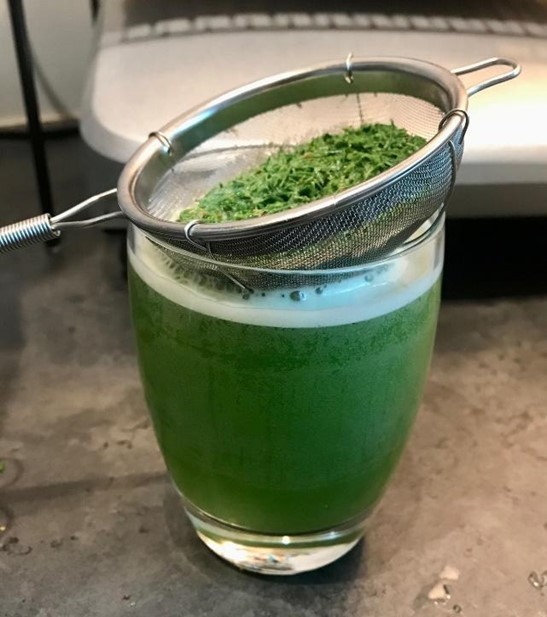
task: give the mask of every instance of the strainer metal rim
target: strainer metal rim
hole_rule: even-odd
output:
[[[181,151],[180,139],[188,132],[196,129],[204,120],[229,107],[248,100],[260,93],[271,91],[313,78],[326,78],[337,74],[342,78],[347,72],[347,63],[324,64],[286,72],[256,81],[226,93],[180,116],[167,124],[139,148],[124,167],[118,183],[118,199],[120,208],[135,225],[151,234],[178,239],[188,239],[186,227],[178,222],[158,219],[147,212],[141,205],[137,194],[139,180],[149,164],[159,164],[166,171],[198,145],[220,131],[205,136],[186,150]],[[241,221],[211,224],[197,223],[191,227],[191,239],[200,242],[237,239],[283,229],[288,223],[301,224],[323,217],[328,206],[330,214],[353,204],[355,200],[369,197],[404,177],[442,149],[460,131],[467,119],[463,115],[453,114],[439,127],[439,131],[422,148],[399,164],[365,182],[335,195],[290,209],[285,212]],[[456,74],[439,65],[421,60],[396,57],[377,57],[352,60],[351,71],[354,79],[364,72],[401,72],[427,80],[442,88],[450,103],[450,108],[446,112],[456,109],[466,111],[468,103],[468,92]],[[177,150],[177,158],[173,162],[173,149]]]

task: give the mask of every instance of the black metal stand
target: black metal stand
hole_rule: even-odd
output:
[[[31,143],[36,179],[38,187],[41,209],[43,213],[53,213],[53,204],[50,179],[45,149],[44,138],[40,119],[39,106],[35,86],[31,51],[27,33],[26,22],[22,0],[8,0],[11,24],[15,45],[16,54]]]
[[[99,0],[90,0],[92,19],[95,21],[97,18],[100,6],[99,4]]]

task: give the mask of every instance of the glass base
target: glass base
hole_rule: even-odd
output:
[[[322,567],[338,559],[351,550],[359,541],[363,534],[363,519],[356,523],[316,533],[288,535],[273,535],[249,532],[223,523],[192,507],[186,501],[185,506],[187,514],[199,537],[209,549],[222,558],[241,569],[261,574],[274,575],[294,575]]]

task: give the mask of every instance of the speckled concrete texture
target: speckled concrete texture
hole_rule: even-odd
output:
[[[143,617],[431,617],[456,614],[472,617],[547,617],[547,527],[547,298],[443,303],[434,358],[422,408],[406,452],[381,505],[370,520],[365,541],[339,562],[316,572],[291,578],[267,578],[241,573],[213,556],[195,537],[168,482],[146,412],[140,388],[119,251],[120,239],[97,231],[67,234],[61,251],[50,255],[40,246],[0,258],[0,460],[6,464],[0,476],[0,617],[138,616]],[[13,164],[19,192],[2,212],[3,223],[32,211],[22,163]],[[62,185],[67,204],[81,195],[60,161],[57,167],[57,186]]]
[[[0,349],[1,420],[0,457],[7,465],[0,477],[1,507],[8,526],[0,540],[0,614],[10,617],[96,615],[259,617],[264,616],[429,616],[449,614],[537,617],[547,615],[547,591],[531,585],[529,573],[547,571],[547,336],[547,299],[443,304],[435,354],[424,402],[406,453],[387,494],[369,524],[365,541],[343,560],[319,571],[290,579],[268,579],[241,573],[217,559],[195,538],[168,483],[141,396],[117,238],[96,231],[70,235],[60,253],[48,256],[41,246],[2,258]],[[445,603],[435,604],[427,596],[439,581],[451,594]],[[440,579],[445,565],[457,570],[457,580]]]

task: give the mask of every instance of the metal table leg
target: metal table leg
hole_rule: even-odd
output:
[[[31,142],[32,152],[41,208],[43,213],[53,213],[53,204],[49,171],[46,156],[44,140],[34,79],[32,57],[27,31],[24,10],[21,0],[8,0],[11,25],[14,39],[19,73]]]

